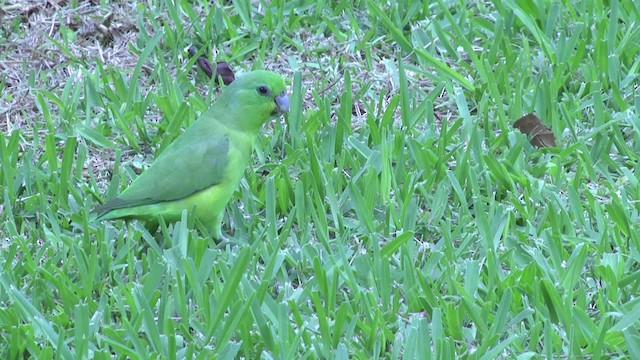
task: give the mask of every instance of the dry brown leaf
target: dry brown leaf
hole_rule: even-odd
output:
[[[200,56],[197,60],[199,67],[204,71],[206,75],[210,78],[215,76],[215,81],[217,84],[220,78],[221,78],[224,84],[228,85],[235,80],[235,75],[229,64],[225,62],[217,62],[216,67],[216,72],[214,76],[212,64],[204,57]],[[192,46],[188,48],[189,55],[194,56],[197,52],[195,47]]]
[[[531,113],[522,117],[514,123],[514,127],[529,137],[530,143],[538,148],[545,147],[556,147],[555,138],[552,130],[548,127],[539,119],[535,113]]]

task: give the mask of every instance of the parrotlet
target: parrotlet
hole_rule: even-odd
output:
[[[208,228],[209,233],[217,240],[223,237],[221,227],[225,207],[231,198],[249,164],[254,144],[262,125],[269,119],[288,111],[289,105],[285,82],[278,74],[268,71],[254,71],[241,74],[226,88],[207,111],[180,135],[118,196],[95,208],[96,220],[123,219],[138,219],[156,225],[160,215],[168,222],[180,221],[183,210],[187,210]]]

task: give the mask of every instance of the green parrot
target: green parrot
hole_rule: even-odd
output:
[[[267,120],[289,110],[289,101],[284,80],[277,74],[269,71],[254,71],[239,75],[223,92],[207,111],[168,146],[143,173],[136,178],[119,196],[95,208],[96,220],[123,219],[137,219],[156,224],[160,215],[166,220],[172,222],[180,220],[182,211],[186,209],[206,226],[213,238],[222,239],[221,225],[225,207],[239,183],[250,160],[252,148],[262,124]]]

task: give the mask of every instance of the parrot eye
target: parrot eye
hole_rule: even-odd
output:
[[[264,86],[260,86],[257,88],[257,92],[262,95],[268,95],[270,92],[268,87],[263,85]]]

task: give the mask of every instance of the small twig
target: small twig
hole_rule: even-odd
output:
[[[324,89],[319,92],[319,94],[323,94],[329,90],[337,84],[342,78],[342,76],[339,76],[339,77],[335,79],[327,85]]]
[[[101,23],[104,27],[109,28],[114,18],[114,13],[111,11],[104,16],[101,22]]]

